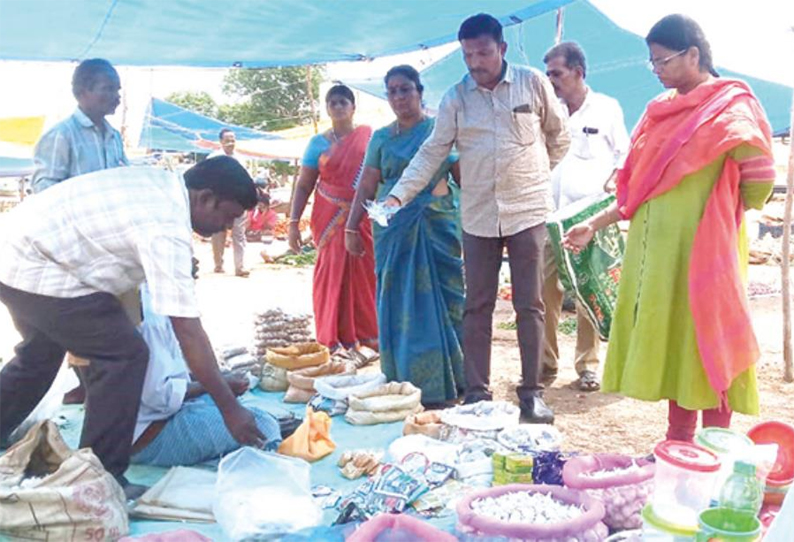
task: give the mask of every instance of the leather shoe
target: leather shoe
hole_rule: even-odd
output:
[[[554,412],[548,407],[540,396],[536,396],[520,401],[520,423],[547,424],[553,424],[554,420]]]

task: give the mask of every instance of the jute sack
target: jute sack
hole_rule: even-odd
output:
[[[283,368],[289,370],[294,370],[321,365],[330,360],[330,353],[327,347],[316,343],[311,342],[309,343],[298,343],[284,348],[276,347],[267,349],[266,356],[266,361],[274,366]]]
[[[0,534],[16,539],[64,542],[116,540],[129,532],[125,498],[122,488],[105,469],[90,449],[71,450],[63,440],[55,424],[47,419],[34,425],[22,440],[9,449],[0,459]],[[26,477],[30,478],[20,485]]]
[[[287,377],[289,384],[288,388],[283,399],[284,402],[293,403],[306,403],[315,395],[316,391],[314,385],[316,378],[325,376],[347,374],[350,370],[344,361],[330,361],[319,366],[310,367],[293,371],[287,373]]]
[[[421,403],[421,390],[417,388],[408,382],[391,382],[369,391],[348,397],[349,407],[345,417],[348,422],[355,425],[368,425],[393,422],[405,420],[410,415],[423,410]]]

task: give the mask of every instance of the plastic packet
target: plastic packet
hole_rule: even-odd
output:
[[[392,217],[399,209],[399,207],[391,207],[387,206],[382,202],[377,202],[373,200],[368,200],[363,205],[369,217],[381,227],[387,227],[389,222]]]
[[[224,457],[220,462],[216,485],[217,495],[213,507],[213,513],[218,523],[229,537],[234,540],[257,537],[265,537],[288,533],[319,525],[323,514],[312,496],[309,464],[302,460],[262,451],[249,447],[245,447]]]

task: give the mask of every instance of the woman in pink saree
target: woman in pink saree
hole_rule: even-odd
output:
[[[296,252],[300,251],[300,235],[298,224],[310,196],[314,191],[315,197],[311,215],[311,231],[318,253],[313,282],[313,303],[317,340],[332,349],[366,346],[377,350],[377,320],[375,304],[375,279],[372,234],[369,222],[363,220],[358,229],[365,247],[365,255],[359,258],[349,255],[345,249],[344,240],[345,226],[363,166],[364,155],[373,130],[367,126],[354,126],[355,98],[349,88],[343,85],[336,85],[329,90],[326,96],[327,109],[333,123],[331,129],[312,138],[304,155],[300,176],[293,200],[289,236],[290,247]]]

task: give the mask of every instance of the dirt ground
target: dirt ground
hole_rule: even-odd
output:
[[[216,347],[233,344],[249,345],[252,337],[252,320],[255,312],[278,306],[293,312],[311,313],[311,269],[262,264],[258,255],[262,245],[249,245],[245,259],[252,272],[248,279],[238,278],[231,274],[232,249],[227,249],[227,275],[212,274],[212,258],[209,243],[197,244],[197,255],[201,262],[201,276],[197,284],[205,328]],[[573,366],[574,337],[560,333],[561,371],[559,378],[546,393],[547,400],[557,414],[556,426],[564,433],[566,450],[605,451],[645,454],[651,451],[654,444],[663,438],[666,426],[666,403],[651,403],[599,393],[584,393],[570,387],[576,376]],[[794,423],[794,384],[783,383],[781,298],[779,294],[751,300],[753,322],[764,354],[758,369],[761,400],[761,419],[777,419]],[[496,398],[515,401],[515,388],[520,376],[519,354],[514,331],[498,329],[498,323],[512,320],[513,312],[509,302],[500,301],[496,313],[492,383]],[[9,360],[18,336],[4,307],[0,303],[0,357]],[[779,268],[772,266],[752,266],[750,276],[752,281],[779,286]],[[748,416],[735,415],[734,427],[745,431],[759,420]],[[282,248],[276,244],[267,249],[277,253]],[[604,344],[601,350],[602,360],[607,350]]]

